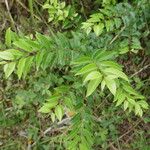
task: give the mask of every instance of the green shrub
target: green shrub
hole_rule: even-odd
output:
[[[10,27],[6,32],[6,44],[9,49],[0,52],[0,64],[3,64],[5,76],[7,79],[13,72],[17,75],[19,80],[25,80],[27,76],[31,76],[31,70],[35,73],[45,71],[53,76],[52,86],[47,88],[50,90],[49,95],[39,110],[39,112],[50,114],[53,122],[62,120],[63,117],[66,113],[71,119],[71,124],[65,134],[62,134],[63,140],[63,144],[67,149],[71,149],[90,150],[95,142],[95,132],[94,127],[96,124],[95,117],[93,113],[97,101],[105,98],[106,94],[110,95],[115,109],[117,106],[123,107],[124,111],[133,112],[141,118],[144,110],[148,109],[146,98],[133,88],[131,84],[132,80],[129,76],[124,73],[123,66],[117,63],[117,59],[128,52],[132,52],[136,53],[142,48],[140,40],[143,35],[142,29],[146,27],[145,19],[140,16],[147,11],[144,1],[141,7],[140,2],[136,2],[132,5],[125,3],[117,3],[115,6],[115,1],[113,1],[114,5],[106,5],[96,13],[92,14],[88,20],[82,23],[82,28],[86,30],[87,36],[84,32],[78,31],[74,32],[58,33],[52,36],[47,36],[39,33],[35,33],[35,37],[29,36],[18,35],[10,30]],[[48,21],[65,26],[70,19],[69,12],[72,8],[70,5],[66,6],[65,2],[50,1],[50,5],[48,2],[42,7],[48,9],[50,17]],[[76,16],[75,13],[71,14],[73,21]],[[58,10],[61,14],[57,13]],[[91,101],[93,102],[91,106]]]

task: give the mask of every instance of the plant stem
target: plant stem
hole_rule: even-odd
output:
[[[28,0],[29,8],[29,9],[30,10],[32,25],[34,21],[34,17],[33,6],[33,0]]]
[[[11,24],[15,31],[15,23],[10,12],[10,8],[9,7],[8,2],[9,1],[5,0],[6,9],[7,9],[10,20]]]

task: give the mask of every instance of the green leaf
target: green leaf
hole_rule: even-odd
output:
[[[106,76],[110,79],[117,79],[119,77],[117,75],[111,74]]]
[[[105,80],[102,80],[101,85],[101,91],[103,92],[104,89],[106,84]]]
[[[24,39],[19,39],[19,40],[14,42],[13,44],[17,47],[28,52],[32,52],[33,51],[31,45],[30,47],[30,43],[29,45],[28,42]]]
[[[147,109],[148,109],[148,103],[145,101],[143,100],[141,100],[137,102],[142,108]]]
[[[71,98],[67,97],[65,97],[64,101],[66,106],[70,109],[73,110],[73,102],[74,102]]]
[[[93,19],[94,21],[95,22],[99,22],[101,20],[99,19],[104,19],[104,15],[101,13],[95,13],[89,16],[91,17],[88,21],[91,21],[91,23]],[[90,20],[90,19],[91,19],[92,20]]]
[[[46,53],[46,51],[42,50],[42,51],[37,53],[36,58],[36,66],[37,70],[38,70],[42,62],[43,58]]]
[[[81,140],[83,144],[84,143],[85,144],[87,149],[90,150],[91,150],[91,146],[90,143],[88,143],[87,139],[83,136],[81,136]]]
[[[102,23],[94,25],[93,29],[97,37],[98,36],[103,32],[104,25],[105,24]]]
[[[105,81],[108,88],[113,95],[117,94],[116,93],[116,87],[117,89],[116,84],[115,80],[111,79],[107,77],[105,77]]]
[[[102,23],[100,23],[99,25],[100,31],[100,35],[102,33],[104,28],[104,24]]]
[[[134,106],[135,104],[136,106],[136,103],[134,99],[129,98],[128,101],[128,102]]]
[[[13,54],[14,59],[19,59],[20,57],[24,55],[25,54],[21,51],[14,49],[8,49],[7,52],[9,52]]]
[[[39,112],[44,113],[49,113],[53,107],[54,108],[58,103],[58,101],[54,100],[55,101],[51,100],[53,101],[47,101],[49,102],[42,104],[44,105],[40,108]]]
[[[74,65],[81,65],[89,63],[91,63],[91,58],[86,56],[82,56],[84,57],[81,57],[75,61],[70,64]]]
[[[120,27],[122,23],[120,18],[115,18],[114,21],[116,28],[119,28]]]
[[[47,4],[45,4],[41,7],[43,7],[43,9],[47,9],[51,8],[51,5]]]
[[[79,146],[79,150],[89,150],[89,149],[86,145],[85,143],[80,143]]]
[[[98,61],[111,60],[109,59],[115,58],[117,53],[114,51],[110,51],[98,50],[98,52],[97,50],[95,54],[94,52],[93,59],[99,60]]]
[[[80,140],[80,136],[76,135],[76,137],[71,141],[70,141],[68,149],[70,150],[74,150],[74,149],[77,145]]]
[[[122,104],[125,99],[125,97],[124,93],[122,93],[120,92],[117,97],[118,100],[117,101],[116,106],[118,106]]]
[[[111,23],[112,23],[110,20],[106,20],[105,23],[106,28],[107,32],[111,30]]]
[[[87,35],[91,32],[92,28],[91,27],[87,27],[89,28],[86,28],[86,33]]]
[[[91,130],[89,130],[86,128],[82,130],[83,133],[86,138],[88,143],[91,145],[93,145],[94,140],[93,142],[93,136],[91,132],[89,131]]]
[[[64,114],[62,107],[63,106],[58,105],[55,109],[55,114],[59,121],[61,121]]]
[[[78,113],[71,119],[73,120],[71,120],[73,124],[79,126],[81,123],[81,116],[80,115],[82,114]],[[81,108],[80,106],[79,108]],[[78,105],[79,105],[79,104],[78,103]],[[83,105],[82,104],[82,106],[83,106]],[[78,110],[78,107],[77,108]]]
[[[93,71],[89,73],[85,78],[83,82],[84,83],[85,83],[90,80],[93,80],[98,78],[102,78],[102,76],[100,72],[96,71]]]
[[[66,85],[62,85],[60,86],[59,86],[53,89],[58,93],[61,94],[67,93],[65,92],[68,92],[70,87]]]
[[[19,80],[22,76],[23,72],[25,68],[25,64],[27,59],[25,58],[21,58],[18,63],[17,69],[17,73]]]
[[[15,68],[16,62],[11,62],[4,65],[4,70],[6,78],[7,78],[11,75]]]
[[[51,109],[45,106],[42,106],[38,111],[38,112],[45,113],[50,113]]]
[[[92,27],[93,23],[85,22],[83,22],[82,25],[82,29],[84,29],[85,30],[87,35],[91,32],[92,28],[91,25]]]
[[[0,53],[0,58],[6,60],[14,60],[14,56],[10,50],[6,50],[1,52]]]
[[[113,68],[107,68],[103,71],[107,74],[112,74],[116,75],[121,78],[127,81],[129,81],[127,76],[121,71],[117,69]]]
[[[89,64],[83,67],[80,71],[75,74],[75,75],[79,75],[84,74],[97,69],[97,67],[95,63],[90,63],[92,64]]]
[[[49,67],[53,59],[54,55],[54,53],[50,52],[49,53],[45,53],[43,59],[42,57],[42,62],[41,66],[44,71],[47,67]],[[44,61],[43,62],[43,60],[44,60]]]
[[[52,102],[58,102],[58,100],[62,97],[58,95],[54,95],[52,96],[48,99],[45,101]]]
[[[141,118],[143,114],[143,112],[139,104],[137,103],[136,102],[135,109],[135,114],[140,116]]]
[[[94,24],[93,23],[87,22],[83,22],[82,25],[82,29],[83,29],[92,28],[90,27]]]
[[[41,45],[36,41],[34,41],[30,39],[26,39],[26,41],[28,44],[32,49],[33,50],[34,48],[34,51],[40,50],[41,49]]]
[[[55,122],[55,117],[56,117],[54,113],[51,113],[51,118],[52,122]]]
[[[117,90],[115,95],[114,98],[113,102],[116,102],[119,98],[120,94],[122,94],[122,92],[123,92],[121,88],[117,88],[119,89]]]
[[[141,44],[139,39],[135,37],[132,38],[132,43],[131,48],[134,49],[142,49]],[[133,51],[132,49],[131,51]]]
[[[90,81],[87,88],[87,92],[86,97],[90,96],[95,90],[98,86],[100,83],[102,79],[101,77]]]
[[[91,22],[94,23],[102,21],[99,19],[104,18],[102,14],[98,13],[93,13],[95,14],[90,15],[90,19],[87,20],[87,22]]]
[[[38,41],[39,45],[41,45],[42,49],[43,47],[46,48],[48,51],[51,46],[51,39],[49,37],[36,32],[36,37]]]
[[[122,71],[122,66],[114,61],[104,61],[100,62],[100,64],[101,66],[114,68],[118,70]]]
[[[11,29],[9,27],[6,31],[5,38],[5,42],[6,46],[10,47],[11,45]]]
[[[128,101],[124,101],[124,111],[127,109],[129,104]]]
[[[44,107],[45,106],[50,109],[54,108],[58,103],[58,101],[51,101],[44,103]]]
[[[23,72],[25,78],[26,76],[30,70],[31,66],[33,62],[34,56],[29,56],[31,57],[27,57],[26,60],[24,70]]]
[[[128,82],[123,82],[122,85],[123,85],[123,89],[128,93],[138,97],[139,98],[145,99],[144,98],[144,97],[138,93],[138,92],[133,89],[131,85],[130,86]]]
[[[67,137],[67,140],[71,140],[78,134],[79,130],[79,128],[75,128],[75,129],[71,131]]]
[[[134,108],[133,105],[128,105],[128,107],[129,110],[128,110],[130,114],[131,110],[132,112]]]
[[[0,61],[0,65],[6,64],[8,62],[4,61]]]

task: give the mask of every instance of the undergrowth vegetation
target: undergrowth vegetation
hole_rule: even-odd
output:
[[[3,9],[5,7],[9,17],[9,23],[2,18],[2,20],[10,24],[5,29],[5,34],[1,34],[2,38],[0,56],[1,78],[0,97],[1,101],[0,106],[1,110],[0,115],[0,124],[2,129],[0,140],[0,148],[8,150],[20,149],[51,150],[59,149],[62,150],[101,150],[105,150],[110,149],[114,150],[129,149],[148,150],[150,144],[148,140],[150,131],[149,124],[150,123],[149,114],[150,73],[148,69],[150,68],[149,51],[150,47],[149,43],[150,31],[150,4],[149,0],[136,0],[131,2],[126,0],[119,1],[115,0],[98,0],[92,1],[78,0],[70,1],[49,0],[45,1],[31,0],[27,2],[17,0],[11,2],[11,10],[7,1],[1,3]],[[21,6],[28,15],[24,15],[23,19],[27,21],[25,25],[17,20],[17,14],[11,14],[16,4]],[[24,30],[31,27],[32,30]]]

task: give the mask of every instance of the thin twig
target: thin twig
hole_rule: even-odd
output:
[[[11,23],[15,30],[15,23],[10,12],[10,8],[9,7],[8,2],[9,1],[5,0],[6,9],[7,9],[11,22]]]
[[[109,45],[110,45],[118,38],[121,33],[125,30],[126,26],[122,27],[122,28],[118,34],[110,41]]]
[[[131,75],[131,78],[138,74],[149,67],[150,67],[150,64],[149,64],[145,66],[138,71]]]
[[[143,120],[141,118],[134,126],[130,128],[127,132],[123,134],[113,142],[111,142],[108,146],[108,148],[112,146],[111,145],[115,143],[115,141],[117,141],[118,139],[118,141],[124,137],[124,136],[128,134],[132,131],[133,131],[136,126]]]
[[[31,150],[31,144],[28,142],[27,150]]]
[[[40,16],[39,18],[36,14],[33,13],[33,17],[34,17],[40,21],[45,23],[44,24],[48,27],[48,29],[50,32],[53,37],[54,35],[53,30],[51,29],[45,20],[43,16],[42,16],[39,12]],[[30,10],[19,0],[15,0],[28,12],[30,12]],[[36,2],[36,1],[35,0],[35,2]],[[36,9],[37,9],[37,8],[36,7]]]
[[[39,15],[41,19],[47,27],[50,32],[52,36],[54,36],[53,29],[49,26],[47,22],[43,16],[40,12],[36,4],[35,6],[34,6]],[[35,1],[40,7],[43,5],[40,4],[36,1]]]
[[[61,126],[65,124],[68,125],[70,122],[71,118],[66,118],[61,121],[57,123],[57,127],[58,125],[60,130],[65,128]],[[52,126],[46,129],[43,133],[45,137],[45,135],[49,132],[51,132],[54,128],[54,123]],[[31,147],[35,146],[38,140],[40,140],[43,136],[43,135],[41,136],[39,136],[37,140],[31,145]]]
[[[32,24],[34,21],[34,17],[33,4],[33,0],[28,0],[30,13],[31,17]]]
[[[104,104],[108,97],[112,95],[111,94],[110,92],[101,103],[96,107],[95,111],[99,110],[97,109],[100,108],[102,104]]]
[[[119,150],[111,143],[110,142],[110,147],[114,150]]]
[[[83,1],[81,0],[80,2],[83,9],[83,14],[86,20],[87,20],[87,18],[84,7]]]
[[[71,118],[66,118],[61,121],[57,123],[57,126],[61,126],[65,124],[68,125],[70,122]],[[45,135],[53,129],[53,126],[52,126],[48,128],[42,133]]]
[[[31,12],[30,11],[23,3],[18,0],[16,0],[27,12]],[[43,20],[36,15],[34,14],[32,15],[40,21],[41,21]]]

